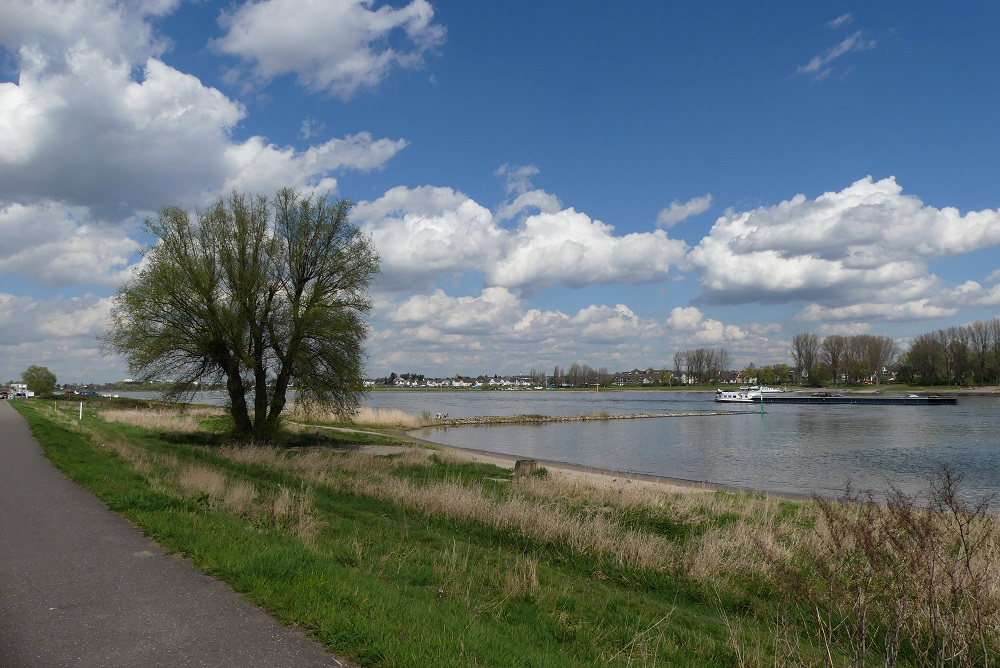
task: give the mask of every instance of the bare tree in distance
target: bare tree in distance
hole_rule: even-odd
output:
[[[792,345],[792,355],[800,381],[806,378],[810,378],[813,374],[818,356],[819,348],[819,339],[814,333],[803,333],[794,335]]]
[[[847,356],[847,348],[848,346],[847,337],[840,335],[831,335],[823,340],[821,347],[821,354],[822,360],[829,368],[835,385],[839,384],[839,381],[844,372],[844,368]]]

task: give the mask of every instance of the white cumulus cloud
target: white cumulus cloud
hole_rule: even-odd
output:
[[[557,210],[558,200],[540,191],[530,191],[521,196],[532,196],[540,211],[525,216],[513,230],[500,226],[504,213],[491,214],[489,210],[461,193],[448,188],[426,186],[415,188],[395,187],[376,201],[359,203],[353,216],[372,237],[383,259],[383,287],[411,288],[414,281],[426,281],[447,272],[481,272],[485,285],[533,292],[559,283],[574,287],[596,284],[649,282],[666,279],[671,270],[684,262],[687,248],[682,241],[670,239],[663,230],[616,236],[614,228],[571,208]]]
[[[924,298],[941,282],[928,272],[927,263],[932,258],[955,255],[1000,245],[1000,211],[990,210],[961,214],[956,208],[932,208],[913,195],[905,195],[893,177],[875,181],[869,176],[838,192],[829,192],[811,200],[800,194],[780,204],[742,212],[729,211],[717,220],[707,236],[689,253],[689,262],[699,272],[701,284],[712,301],[732,303],[741,301],[786,302],[804,299],[819,301],[834,299],[849,303],[873,303],[889,291],[898,299],[911,301]]]
[[[851,323],[836,323],[822,324],[815,328],[815,332],[819,338],[823,338],[834,335],[839,335],[848,336],[868,333],[872,331],[872,324],[867,322],[855,322]]]
[[[413,295],[397,301],[383,302],[374,317],[381,322],[371,340],[373,362],[383,368],[405,367],[416,358],[429,365],[450,365],[470,372],[485,363],[490,371],[509,368],[525,371],[534,366],[566,365],[579,360],[588,360],[596,367],[620,355],[622,359],[648,358],[650,354],[645,342],[655,342],[663,333],[662,327],[652,318],[640,316],[625,304],[587,306],[572,314],[526,307],[519,296],[503,287],[488,287],[478,296],[452,296],[439,289],[427,295]]]
[[[176,2],[114,3],[77,1],[37,4],[38,16],[31,14],[23,3],[10,4],[10,22],[0,25],[0,38],[16,57],[19,74],[16,82],[0,83],[0,224],[6,239],[0,247],[0,273],[17,274],[46,285],[89,284],[118,285],[140,244],[129,238],[138,219],[168,204],[196,208],[233,189],[269,194],[285,184],[324,194],[337,190],[336,172],[379,169],[407,144],[404,140],[378,139],[366,132],[328,140],[300,150],[279,146],[258,135],[236,142],[231,134],[246,113],[243,107],[217,90],[149,55],[162,48],[144,20],[170,11]],[[64,23],[40,25],[49,15],[63,15]],[[32,39],[21,37],[19,30],[34,31]],[[124,41],[126,32],[134,37],[134,43]],[[143,60],[130,61],[138,53]]]
[[[330,92],[348,98],[359,88],[378,84],[395,67],[414,68],[422,65],[425,52],[443,43],[445,29],[433,22],[434,10],[427,0],[414,0],[398,8],[385,4],[376,7],[374,0],[261,0],[245,3],[219,20],[227,34],[214,42],[216,49],[234,55],[251,64],[253,77],[265,82],[283,74],[295,74],[301,84],[313,90]],[[405,36],[406,46],[401,48],[397,33]]]
[[[615,236],[614,227],[569,208],[554,213],[542,212],[526,217],[520,226],[508,234],[505,251],[495,264],[485,269],[486,284],[533,290],[561,283],[574,287],[596,284],[641,283],[667,279],[670,269],[684,263],[686,247],[682,241],[670,239],[663,230]]]
[[[181,0],[131,0],[124,2],[117,0],[3,0],[3,19],[0,23],[0,42],[16,52],[27,46],[45,53],[57,55],[70,45],[82,45],[131,62],[140,62],[148,57],[161,54],[168,46],[168,41],[155,35],[149,23],[150,18],[170,14],[179,4]]]
[[[691,344],[718,344],[726,342],[738,342],[748,338],[752,333],[737,325],[727,325],[720,320],[708,318],[696,307],[677,307],[672,310],[666,322],[668,328],[680,334],[679,341]],[[770,329],[753,326],[757,332]]]
[[[383,287],[412,288],[415,282],[424,284],[432,277],[449,272],[481,269],[485,265],[495,262],[505,233],[494,225],[491,212],[463,194],[448,188],[425,186],[412,189],[400,186],[390,190],[377,200],[359,203],[352,216],[372,238],[382,258],[382,276],[380,280]]]

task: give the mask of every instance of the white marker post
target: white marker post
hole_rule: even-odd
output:
[[[83,413],[83,402],[81,401],[79,405],[79,420],[82,421]]]

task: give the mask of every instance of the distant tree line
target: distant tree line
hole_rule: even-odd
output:
[[[793,336],[792,355],[796,376],[799,382],[816,385],[831,381],[834,385],[873,382],[877,385],[881,382],[884,370],[888,370],[894,363],[899,353],[898,346],[890,337],[870,334],[846,335],[834,335],[821,339],[811,332]]]
[[[906,382],[928,385],[982,384],[1000,384],[1000,319],[995,318],[988,321],[976,321],[968,325],[951,327],[920,335],[915,338],[906,354],[900,358],[897,375]]]
[[[583,387],[609,384],[611,376],[606,367],[595,369],[586,364],[575,362],[566,369],[556,365],[553,370],[552,379],[552,385],[556,387],[568,386],[575,387]]]
[[[786,384],[793,381],[793,369],[787,364],[783,363],[779,363],[767,366],[757,367],[751,362],[743,370],[741,374],[742,383],[769,385]]]
[[[732,362],[732,358],[729,352],[725,349],[698,348],[693,350],[675,352],[673,359],[674,373],[679,377],[683,375],[687,376],[689,384],[700,384],[717,383],[725,380],[724,376],[729,373]]]

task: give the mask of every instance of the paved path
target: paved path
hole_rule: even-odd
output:
[[[186,560],[167,555],[130,523],[107,509],[101,502],[52,467],[24,421],[6,401],[0,401],[0,668],[123,667],[310,667],[347,665],[301,633],[285,628],[220,582],[194,570]]]

